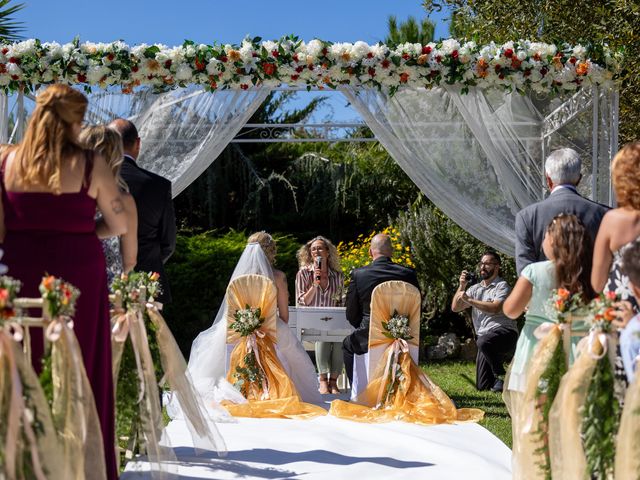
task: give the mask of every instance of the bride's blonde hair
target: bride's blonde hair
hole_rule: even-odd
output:
[[[94,150],[102,156],[106,161],[112,172],[117,183],[121,190],[128,192],[129,190],[128,186],[121,176],[120,171],[124,158],[123,145],[122,138],[116,130],[103,125],[84,127],[79,136],[79,141],[84,148]]]
[[[267,258],[272,266],[275,262],[275,257],[277,252],[276,245],[275,241],[271,235],[264,231],[256,232],[249,236],[247,243],[258,243],[267,257]]]
[[[28,186],[48,187],[53,193],[61,193],[61,170],[63,158],[72,155],[81,150],[74,133],[73,126],[82,122],[87,108],[87,98],[80,92],[66,85],[56,84],[49,87],[37,96],[36,105],[26,130],[23,140],[16,150],[15,173],[21,184]]]

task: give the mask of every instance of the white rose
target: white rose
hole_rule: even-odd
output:
[[[370,48],[368,44],[362,41],[357,41],[351,49],[351,53],[352,57],[355,61],[362,59],[364,57],[370,52]]]
[[[586,55],[586,48],[581,45],[576,45],[573,49],[573,54],[576,58],[581,59],[585,57]]]
[[[221,62],[214,58],[213,58],[211,59],[210,59],[206,67],[207,73],[210,75],[216,75],[220,72],[219,68],[222,62]]]
[[[458,41],[454,39],[447,39],[442,42],[442,50],[443,50],[445,54],[450,54],[454,51],[459,49],[460,45]]]
[[[315,58],[319,57],[321,54],[324,47],[323,44],[320,40],[315,39],[306,44],[306,54]]]
[[[97,84],[105,74],[105,69],[107,73],[109,70],[104,67],[100,66],[91,66],[86,70],[87,83],[92,84]]]
[[[188,65],[183,63],[184,64],[180,64],[176,71],[175,77],[179,80],[184,81],[190,80],[192,77],[192,69]]]

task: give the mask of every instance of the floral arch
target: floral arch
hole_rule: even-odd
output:
[[[29,40],[0,47],[0,142],[19,139],[25,123],[30,94],[42,86],[58,82],[84,87],[90,94],[89,122],[106,122],[117,116],[131,117],[138,125],[143,142],[140,164],[171,179],[175,196],[197,178],[231,141],[274,88],[337,89],[348,99],[381,143],[420,189],[446,214],[480,240],[504,252],[514,254],[514,213],[544,196],[543,160],[551,149],[570,145],[582,154],[584,165],[581,193],[599,202],[612,203],[608,164],[617,147],[618,99],[615,83],[621,56],[602,45],[555,45],[523,40],[501,44],[482,45],[450,39],[425,45],[405,43],[392,49],[383,44],[333,43],[315,39],[307,43],[293,36],[274,41],[247,38],[239,45],[207,45],[186,41],[182,46],[106,44],[72,42],[64,45]],[[9,133],[10,110],[15,110],[16,122]]]

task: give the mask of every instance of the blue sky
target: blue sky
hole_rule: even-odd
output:
[[[15,15],[15,19],[24,23],[26,38],[38,38],[43,41],[69,42],[77,35],[83,41],[108,42],[120,39],[131,45],[141,43],[162,43],[169,46],[179,45],[186,39],[200,43],[239,43],[246,35],[259,36],[265,39],[275,39],[285,35],[294,34],[307,41],[316,38],[338,42],[353,42],[360,40],[370,43],[384,40],[387,32],[387,17],[392,14],[402,21],[411,15],[419,19],[426,16],[420,0],[324,0],[320,2],[281,0],[268,2],[263,0],[127,0],[110,0],[98,2],[83,0],[22,0],[27,6]],[[310,121],[346,121],[357,120],[357,114],[347,107],[344,98],[338,93],[323,93],[329,97],[328,104]],[[436,22],[436,38],[448,38],[447,13],[442,13],[431,18]],[[291,104],[296,106],[308,102],[315,93],[298,93],[298,101]]]

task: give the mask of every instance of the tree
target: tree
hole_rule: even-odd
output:
[[[24,31],[23,22],[17,22],[11,17],[17,12],[26,6],[22,3],[10,6],[11,0],[0,0],[0,42],[9,43],[21,39],[20,33]]]
[[[388,19],[388,35],[385,40],[385,44],[391,48],[406,42],[415,43],[426,44],[434,40],[435,24],[427,18],[423,19],[419,22],[412,16],[409,16],[407,20],[398,24],[396,17],[392,15]]]
[[[525,38],[554,43],[604,43],[615,49],[621,49],[624,53],[621,77],[620,102],[620,134],[622,143],[640,138],[640,41],[640,3],[636,0],[611,0],[604,2],[594,2],[587,0],[426,0],[423,5],[428,13],[447,7],[452,10],[452,34],[485,43],[492,41],[503,42]]]

